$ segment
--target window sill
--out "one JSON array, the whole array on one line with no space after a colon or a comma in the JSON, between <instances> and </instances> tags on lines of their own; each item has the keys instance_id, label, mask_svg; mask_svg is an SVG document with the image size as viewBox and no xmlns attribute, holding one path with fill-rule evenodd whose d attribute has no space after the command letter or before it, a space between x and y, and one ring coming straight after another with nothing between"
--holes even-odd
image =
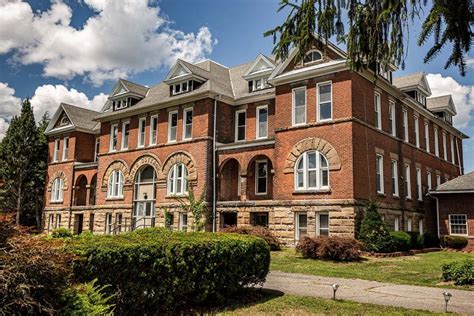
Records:
<instances>
[{"instance_id":1,"label":"window sill","mask_svg":"<svg viewBox=\"0 0 474 316\"><path fill-rule=\"evenodd\" d=\"M123 201L124 199L124 197L113 197L109 198L106 198L106 201Z\"/></svg>"},{"instance_id":2,"label":"window sill","mask_svg":"<svg viewBox=\"0 0 474 316\"><path fill-rule=\"evenodd\" d=\"M187 197L190 195L186 194L168 194L164 197L167 198L180 198Z\"/></svg>"},{"instance_id":3,"label":"window sill","mask_svg":"<svg viewBox=\"0 0 474 316\"><path fill-rule=\"evenodd\" d=\"M63 204L63 201L50 201L51 206L52 205L56 205Z\"/></svg>"},{"instance_id":4,"label":"window sill","mask_svg":"<svg viewBox=\"0 0 474 316\"><path fill-rule=\"evenodd\" d=\"M307 190L294 190L293 194L311 194L326 193L330 193L331 191L331 189L311 189Z\"/></svg>"},{"instance_id":5,"label":"window sill","mask_svg":"<svg viewBox=\"0 0 474 316\"><path fill-rule=\"evenodd\" d=\"M377 196L386 197L386 194L381 192L377 192Z\"/></svg>"},{"instance_id":6,"label":"window sill","mask_svg":"<svg viewBox=\"0 0 474 316\"><path fill-rule=\"evenodd\" d=\"M400 196L398 195L392 195L392 198L399 199L400 199Z\"/></svg>"}]
</instances>

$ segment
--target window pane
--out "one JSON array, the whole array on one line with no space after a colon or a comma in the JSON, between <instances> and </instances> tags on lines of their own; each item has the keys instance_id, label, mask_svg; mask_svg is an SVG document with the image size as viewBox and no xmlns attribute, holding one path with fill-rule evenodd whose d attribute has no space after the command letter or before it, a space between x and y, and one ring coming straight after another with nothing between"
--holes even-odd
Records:
<instances>
[{"instance_id":1,"label":"window pane","mask_svg":"<svg viewBox=\"0 0 474 316\"><path fill-rule=\"evenodd\" d=\"M322 180L321 178L321 186L328 186L328 177L329 171L327 170L323 170L321 176Z\"/></svg>"},{"instance_id":2,"label":"window pane","mask_svg":"<svg viewBox=\"0 0 474 316\"><path fill-rule=\"evenodd\" d=\"M320 164L321 168L327 168L328 166L326 158L321 154L320 155Z\"/></svg>"},{"instance_id":3,"label":"window pane","mask_svg":"<svg viewBox=\"0 0 474 316\"><path fill-rule=\"evenodd\" d=\"M306 113L304 105L303 107L296 107L295 110L295 124L305 123L305 115Z\"/></svg>"},{"instance_id":4,"label":"window pane","mask_svg":"<svg viewBox=\"0 0 474 316\"><path fill-rule=\"evenodd\" d=\"M317 187L316 186L316 170L312 171L309 171L308 174L308 187L313 188Z\"/></svg>"},{"instance_id":5,"label":"window pane","mask_svg":"<svg viewBox=\"0 0 474 316\"><path fill-rule=\"evenodd\" d=\"M326 102L324 103L320 103L319 105L319 109L320 111L319 116L321 120L330 119L332 118L332 115L331 102Z\"/></svg>"},{"instance_id":6,"label":"window pane","mask_svg":"<svg viewBox=\"0 0 474 316\"><path fill-rule=\"evenodd\" d=\"M315 152L311 152L307 154L308 160L308 167L309 169L313 169L316 168L316 154Z\"/></svg>"},{"instance_id":7,"label":"window pane","mask_svg":"<svg viewBox=\"0 0 474 316\"><path fill-rule=\"evenodd\" d=\"M240 126L245 125L245 112L242 112L238 113L238 125Z\"/></svg>"},{"instance_id":8,"label":"window pane","mask_svg":"<svg viewBox=\"0 0 474 316\"><path fill-rule=\"evenodd\" d=\"M245 126L239 126L238 129L238 140L244 140L245 138Z\"/></svg>"},{"instance_id":9,"label":"window pane","mask_svg":"<svg viewBox=\"0 0 474 316\"><path fill-rule=\"evenodd\" d=\"M297 187L299 188L303 188L304 186L303 171L298 171L297 174Z\"/></svg>"},{"instance_id":10,"label":"window pane","mask_svg":"<svg viewBox=\"0 0 474 316\"><path fill-rule=\"evenodd\" d=\"M324 85L320 85L319 88L319 102L320 104L324 102L330 102L331 100L331 84L326 84Z\"/></svg>"},{"instance_id":11,"label":"window pane","mask_svg":"<svg viewBox=\"0 0 474 316\"><path fill-rule=\"evenodd\" d=\"M295 95L294 100L295 98L295 107L298 107L305 106L306 98L306 90L304 89L300 89L298 90L294 90Z\"/></svg>"}]
</instances>

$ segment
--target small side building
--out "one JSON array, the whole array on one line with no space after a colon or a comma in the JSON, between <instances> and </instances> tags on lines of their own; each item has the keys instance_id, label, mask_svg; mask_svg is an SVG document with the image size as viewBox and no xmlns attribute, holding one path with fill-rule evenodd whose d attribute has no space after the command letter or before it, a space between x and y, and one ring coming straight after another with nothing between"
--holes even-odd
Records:
<instances>
[{"instance_id":1,"label":"small side building","mask_svg":"<svg viewBox=\"0 0 474 316\"><path fill-rule=\"evenodd\" d=\"M449 235L462 236L468 238L468 248L474 249L474 172L463 175L439 185L436 189L429 193L436 199L437 203L438 231L438 235Z\"/></svg>"}]
</instances>

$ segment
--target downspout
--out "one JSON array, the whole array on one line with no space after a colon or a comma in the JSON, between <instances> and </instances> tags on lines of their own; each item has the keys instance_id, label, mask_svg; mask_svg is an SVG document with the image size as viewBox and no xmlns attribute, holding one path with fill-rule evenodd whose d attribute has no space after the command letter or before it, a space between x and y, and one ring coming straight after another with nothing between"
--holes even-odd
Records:
<instances>
[{"instance_id":1,"label":"downspout","mask_svg":"<svg viewBox=\"0 0 474 316\"><path fill-rule=\"evenodd\" d=\"M438 197L437 197L433 195L432 196L436 201L436 211L437 227L437 235L439 239L440 237L440 230L439 213L439 202Z\"/></svg>"},{"instance_id":2,"label":"downspout","mask_svg":"<svg viewBox=\"0 0 474 316\"><path fill-rule=\"evenodd\" d=\"M213 113L213 143L212 160L213 166L212 164L213 180L212 199L213 199L212 203L213 211L213 218L212 231L216 233L216 218L217 214L216 205L217 200L216 187L216 138L217 130L216 126L217 118L216 116L217 112L217 101L220 96L219 94L215 95Z\"/></svg>"},{"instance_id":3,"label":"downspout","mask_svg":"<svg viewBox=\"0 0 474 316\"><path fill-rule=\"evenodd\" d=\"M460 155L458 141L456 137L455 139L456 149L458 161L458 164L460 175L463 175L463 172L461 164L461 159Z\"/></svg>"}]
</instances>

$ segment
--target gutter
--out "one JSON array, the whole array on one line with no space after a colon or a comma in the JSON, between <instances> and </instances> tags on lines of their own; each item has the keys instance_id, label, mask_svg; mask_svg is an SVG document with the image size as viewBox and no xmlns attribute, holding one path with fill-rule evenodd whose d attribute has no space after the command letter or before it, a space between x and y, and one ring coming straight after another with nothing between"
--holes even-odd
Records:
<instances>
[{"instance_id":1,"label":"gutter","mask_svg":"<svg viewBox=\"0 0 474 316\"><path fill-rule=\"evenodd\" d=\"M213 166L212 164L213 174L213 192L212 197L213 201L212 205L213 211L213 217L212 230L215 234L216 230L216 218L217 212L216 205L217 201L216 188L216 155L217 151L216 138L217 130L216 126L217 118L217 101L220 97L220 95L215 95L214 101L213 116L213 145L212 158Z\"/></svg>"}]
</instances>

